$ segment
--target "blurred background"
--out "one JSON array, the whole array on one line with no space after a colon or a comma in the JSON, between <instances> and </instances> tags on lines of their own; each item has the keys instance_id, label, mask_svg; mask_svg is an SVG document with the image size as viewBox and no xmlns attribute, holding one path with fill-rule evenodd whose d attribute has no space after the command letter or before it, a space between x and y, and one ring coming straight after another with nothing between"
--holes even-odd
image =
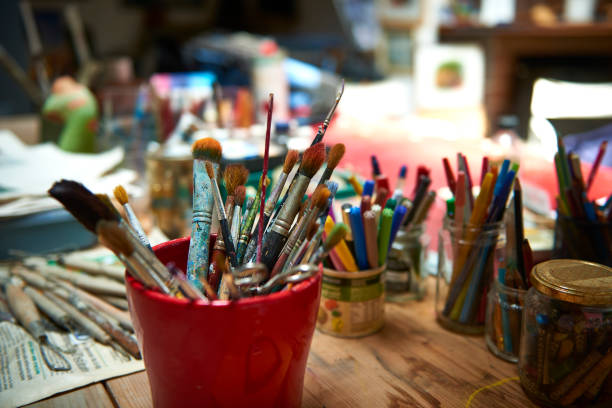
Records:
<instances>
[{"instance_id":1,"label":"blurred background","mask_svg":"<svg viewBox=\"0 0 612 408\"><path fill-rule=\"evenodd\" d=\"M557 134L563 137L568 149L578 154L585 163L593 163L600 141L610 139L612 106L612 0L145 0L17 1L0 2L0 175L0 216L6 223L53 209L57 204L41 199L49 185L58 178L75 178L102 192L121 182L133 197L142 198L141 211L155 213L149 226L156 222L169 237L185 233L175 219L189 219L191 181L190 142L210 135L222 141L225 161L246 163L255 176L260 168L268 93L275 93L272 164L280 164L287 148L305 149L331 107L342 78L347 86L324 142L344 142L348 149L340 169L366 179L371 173L368 157L374 152L393 183L400 165L427 165L432 171L434 189L446 186L440 159L462 150L475 170L484 154L495 160L505 156L520 162L527 207L541 216L552 217L556 190L553 159ZM611 156L609 150L591 193L596 197L609 195ZM440 194L439 212L443 212L445 194Z\"/></svg>"}]
</instances>

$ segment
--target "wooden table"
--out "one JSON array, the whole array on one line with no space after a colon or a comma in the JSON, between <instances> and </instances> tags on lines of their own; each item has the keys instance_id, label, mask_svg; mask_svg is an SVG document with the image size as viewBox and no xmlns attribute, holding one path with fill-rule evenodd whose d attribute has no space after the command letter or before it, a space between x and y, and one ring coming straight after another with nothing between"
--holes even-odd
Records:
<instances>
[{"instance_id":1,"label":"wooden table","mask_svg":"<svg viewBox=\"0 0 612 408\"><path fill-rule=\"evenodd\" d=\"M403 304L386 303L386 325L380 333L359 339L342 339L315 332L307 366L303 397L303 408L326 407L465 407L470 395L480 388L517 376L516 366L494 357L488 350L482 337L469 337L457 335L444 330L436 323L434 313L434 280L430 278L426 301ZM123 408L150 407L152 403L146 372L141 372L98 383L52 397L27 406L42 408L73 406L86 407L119 407ZM526 398L516 378L499 385L482 391L471 401L470 408L536 407Z\"/></svg>"}]
</instances>

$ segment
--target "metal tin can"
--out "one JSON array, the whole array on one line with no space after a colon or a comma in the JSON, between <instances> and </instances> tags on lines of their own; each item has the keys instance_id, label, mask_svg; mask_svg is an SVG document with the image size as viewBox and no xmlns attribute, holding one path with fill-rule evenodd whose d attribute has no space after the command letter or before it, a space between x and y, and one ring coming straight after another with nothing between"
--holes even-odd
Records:
<instances>
[{"instance_id":1,"label":"metal tin can","mask_svg":"<svg viewBox=\"0 0 612 408\"><path fill-rule=\"evenodd\" d=\"M521 384L529 397L541 404L551 407L572 406L612 406L612 268L586 261L562 259L540 263L533 268L530 278L532 285L525 297L519 359L519 373Z\"/></svg>"},{"instance_id":2,"label":"metal tin can","mask_svg":"<svg viewBox=\"0 0 612 408\"><path fill-rule=\"evenodd\" d=\"M384 326L384 292L383 275L386 265L377 268L356 272L341 272L325 268L323 270L322 292L317 321L317 328L325 333L340 337L362 337L376 332Z\"/></svg>"}]
</instances>

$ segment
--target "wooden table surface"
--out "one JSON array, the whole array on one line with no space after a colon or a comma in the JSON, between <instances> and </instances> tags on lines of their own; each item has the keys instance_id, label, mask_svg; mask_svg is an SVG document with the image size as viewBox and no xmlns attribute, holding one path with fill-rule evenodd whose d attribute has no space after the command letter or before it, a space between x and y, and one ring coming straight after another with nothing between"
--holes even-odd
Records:
<instances>
[{"instance_id":1,"label":"wooden table surface","mask_svg":"<svg viewBox=\"0 0 612 408\"><path fill-rule=\"evenodd\" d=\"M310 352L305 379L303 398L303 408L327 407L465 407L471 395L480 388L493 385L501 380L510 379L502 384L485 389L475 395L469 406L475 408L537 407L524 394L517 380L516 366L496 358L488 350L482 337L468 337L451 333L441 328L435 321L433 277L428 279L428 295L424 301L401 304L386 303L386 324L379 333L360 339L342 339L315 332ZM63 407L118 407L123 408L150 407L152 403L147 374L143 371L66 392L27 406L40 408Z\"/></svg>"}]
</instances>

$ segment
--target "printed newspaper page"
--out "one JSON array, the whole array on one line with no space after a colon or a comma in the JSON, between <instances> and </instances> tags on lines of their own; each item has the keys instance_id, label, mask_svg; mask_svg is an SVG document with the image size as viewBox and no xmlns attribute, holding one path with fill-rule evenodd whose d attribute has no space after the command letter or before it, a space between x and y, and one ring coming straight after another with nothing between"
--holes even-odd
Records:
<instances>
[{"instance_id":1,"label":"printed newspaper page","mask_svg":"<svg viewBox=\"0 0 612 408\"><path fill-rule=\"evenodd\" d=\"M47 332L51 341L63 349L69 349L71 345L76 346L73 354L63 354L68 360L72 367L70 371L59 372L50 370L44 362L37 342L21 327L8 322L0 322L0 407L15 407L31 403L45 398L57 393L80 387L94 382L143 370L144 366L142 360L128 359L110 347L100 344L89 338L82 338L73 334L68 335Z\"/></svg>"}]
</instances>

